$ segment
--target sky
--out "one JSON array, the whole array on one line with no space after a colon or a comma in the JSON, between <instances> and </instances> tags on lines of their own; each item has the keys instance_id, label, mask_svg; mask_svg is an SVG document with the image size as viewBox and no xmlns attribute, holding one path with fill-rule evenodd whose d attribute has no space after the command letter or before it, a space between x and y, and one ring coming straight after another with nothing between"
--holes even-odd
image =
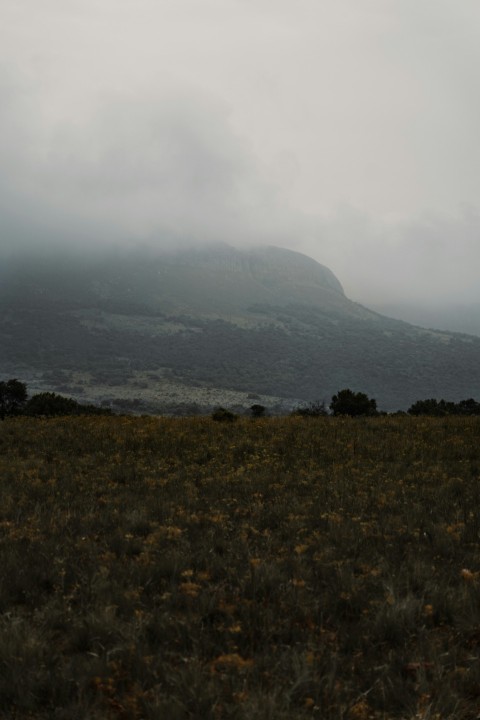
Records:
<instances>
[{"instance_id":1,"label":"sky","mask_svg":"<svg viewBox=\"0 0 480 720\"><path fill-rule=\"evenodd\" d=\"M0 0L0 252L18 248L38 249L52 244L84 248L118 244L185 245L223 241L238 246L273 244L304 252L329 267L340 279L349 297L362 303L471 303L480 301L480 142L480 3L476 0L41 0Z\"/></svg>"}]
</instances>

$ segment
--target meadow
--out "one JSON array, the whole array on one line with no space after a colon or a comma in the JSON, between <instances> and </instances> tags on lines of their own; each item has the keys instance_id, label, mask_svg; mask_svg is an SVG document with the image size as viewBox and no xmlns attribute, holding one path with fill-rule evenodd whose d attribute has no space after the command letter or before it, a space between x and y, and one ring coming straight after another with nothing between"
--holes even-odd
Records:
<instances>
[{"instance_id":1,"label":"meadow","mask_svg":"<svg viewBox=\"0 0 480 720\"><path fill-rule=\"evenodd\" d=\"M99 417L43 419L12 418L0 423L0 717L8 719L107 720L299 720L438 719L473 720L480 717L480 418L422 418L388 416L376 418L247 418L224 424L208 418Z\"/></svg>"}]
</instances>

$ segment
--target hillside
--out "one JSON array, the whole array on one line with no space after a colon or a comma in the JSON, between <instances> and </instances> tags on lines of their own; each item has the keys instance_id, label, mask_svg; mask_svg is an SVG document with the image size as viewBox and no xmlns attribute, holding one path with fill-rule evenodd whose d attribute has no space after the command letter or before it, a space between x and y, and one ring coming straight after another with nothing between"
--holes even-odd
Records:
<instances>
[{"instance_id":1,"label":"hillside","mask_svg":"<svg viewBox=\"0 0 480 720\"><path fill-rule=\"evenodd\" d=\"M36 389L48 388L80 398L108 403L119 399L139 410L167 410L182 405L204 407L222 403L248 406L257 395L266 405L288 406L301 400L326 399L343 386L363 391L376 398L381 409L405 408L421 397L443 397L454 400L480 396L480 337L428 330L378 314L348 299L332 271L300 253L273 247L242 251L223 245L200 250L168 254L149 251L111 252L83 258L68 255L5 261L0 274L0 371L3 376L18 376Z\"/></svg>"}]
</instances>

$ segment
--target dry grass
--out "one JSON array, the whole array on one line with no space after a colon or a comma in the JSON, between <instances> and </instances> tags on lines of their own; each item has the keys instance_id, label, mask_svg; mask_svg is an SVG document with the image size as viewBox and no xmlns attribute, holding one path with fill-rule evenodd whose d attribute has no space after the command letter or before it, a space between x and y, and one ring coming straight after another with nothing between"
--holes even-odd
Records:
<instances>
[{"instance_id":1,"label":"dry grass","mask_svg":"<svg viewBox=\"0 0 480 720\"><path fill-rule=\"evenodd\" d=\"M206 419L112 418L95 417L47 420L15 419L0 425L0 718L125 719L295 720L306 718L361 720L380 718L474 720L480 713L480 420L472 418L424 419L393 417L366 419L246 419L228 425Z\"/></svg>"}]
</instances>

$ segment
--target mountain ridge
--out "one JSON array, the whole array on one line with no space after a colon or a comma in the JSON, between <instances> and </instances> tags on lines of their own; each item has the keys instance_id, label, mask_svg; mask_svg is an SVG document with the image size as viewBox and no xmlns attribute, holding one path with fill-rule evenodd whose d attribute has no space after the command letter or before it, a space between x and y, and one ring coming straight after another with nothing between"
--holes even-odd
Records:
<instances>
[{"instance_id":1,"label":"mountain ridge","mask_svg":"<svg viewBox=\"0 0 480 720\"><path fill-rule=\"evenodd\" d=\"M298 252L273 247L239 250L223 245L175 253L159 253L148 250L102 253L86 258L54 255L47 258L14 261L0 271L0 371L3 375L24 373L41 388L71 391L92 400L109 401L127 392L130 399L140 398L151 408L162 408L166 381L185 388L185 403L189 403L188 388L228 392L280 399L287 402L326 398L343 387L361 390L376 398L382 410L406 409L413 401L430 396L454 400L480 396L480 338L417 327L382 315L347 298L340 283L330 269Z\"/></svg>"}]
</instances>

